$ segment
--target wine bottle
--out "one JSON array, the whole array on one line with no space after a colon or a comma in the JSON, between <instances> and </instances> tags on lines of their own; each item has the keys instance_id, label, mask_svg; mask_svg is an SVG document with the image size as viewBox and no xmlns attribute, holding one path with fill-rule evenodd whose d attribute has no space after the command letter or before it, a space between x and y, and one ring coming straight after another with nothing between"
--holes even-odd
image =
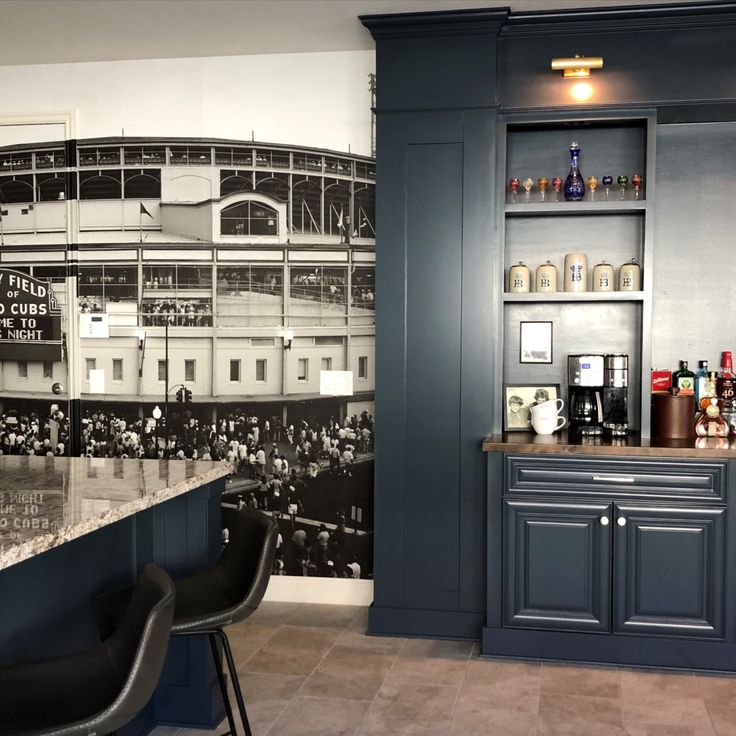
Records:
<instances>
[{"instance_id":1,"label":"wine bottle","mask_svg":"<svg viewBox=\"0 0 736 736\"><path fill-rule=\"evenodd\" d=\"M570 155L571 157L570 170L564 184L564 196L566 201L579 201L583 199L585 194L585 185L584 180L579 168L579 160L580 148L577 142L573 141L570 145Z\"/></svg>"},{"instance_id":2,"label":"wine bottle","mask_svg":"<svg viewBox=\"0 0 736 736\"><path fill-rule=\"evenodd\" d=\"M672 379L672 385L679 389L680 394L686 394L693 395L695 392L695 374L688 369L688 361L681 360L679 369L673 372Z\"/></svg>"},{"instance_id":3,"label":"wine bottle","mask_svg":"<svg viewBox=\"0 0 736 736\"><path fill-rule=\"evenodd\" d=\"M721 368L717 381L717 396L720 402L722 414L731 413L734 396L734 377L732 357L731 351L722 351Z\"/></svg>"}]
</instances>

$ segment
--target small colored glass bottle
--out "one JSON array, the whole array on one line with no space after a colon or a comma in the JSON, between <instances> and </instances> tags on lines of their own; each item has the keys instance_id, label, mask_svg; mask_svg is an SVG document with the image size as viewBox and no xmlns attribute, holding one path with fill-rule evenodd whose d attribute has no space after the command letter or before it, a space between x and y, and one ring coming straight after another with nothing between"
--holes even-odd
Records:
<instances>
[{"instance_id":1,"label":"small colored glass bottle","mask_svg":"<svg viewBox=\"0 0 736 736\"><path fill-rule=\"evenodd\" d=\"M681 360L679 369L673 372L672 379L672 386L678 388L680 394L687 395L693 395L695 392L695 375L688 367L688 361Z\"/></svg>"},{"instance_id":2,"label":"small colored glass bottle","mask_svg":"<svg viewBox=\"0 0 736 736\"><path fill-rule=\"evenodd\" d=\"M564 196L566 201L579 201L583 199L585 194L585 185L583 177L579 167L579 162L580 148L577 142L573 141L570 145L570 158L571 156L570 170L564 184Z\"/></svg>"},{"instance_id":3,"label":"small colored glass bottle","mask_svg":"<svg viewBox=\"0 0 736 736\"><path fill-rule=\"evenodd\" d=\"M700 360L698 364L699 368L695 375L695 388L696 406L700 409L704 409L710 403L709 399L716 396L715 389L715 383L711 384L710 374L708 370L708 360Z\"/></svg>"},{"instance_id":4,"label":"small colored glass bottle","mask_svg":"<svg viewBox=\"0 0 736 736\"><path fill-rule=\"evenodd\" d=\"M720 415L720 411L718 407L718 400L715 398L711 398L709 403L703 412L701 412L696 421L695 428L696 435L700 437L728 437L730 429L728 422Z\"/></svg>"}]
</instances>

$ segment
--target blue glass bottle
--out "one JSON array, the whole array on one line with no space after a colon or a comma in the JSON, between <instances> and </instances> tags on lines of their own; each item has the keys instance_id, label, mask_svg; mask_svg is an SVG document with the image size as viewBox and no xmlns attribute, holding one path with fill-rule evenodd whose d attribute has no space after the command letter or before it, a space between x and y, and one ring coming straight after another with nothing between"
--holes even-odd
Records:
<instances>
[{"instance_id":1,"label":"blue glass bottle","mask_svg":"<svg viewBox=\"0 0 736 736\"><path fill-rule=\"evenodd\" d=\"M579 168L579 160L580 148L577 142L573 141L570 145L570 153L571 159L570 170L564 184L564 196L566 201L579 201L584 198L585 190L585 185L584 180Z\"/></svg>"}]
</instances>

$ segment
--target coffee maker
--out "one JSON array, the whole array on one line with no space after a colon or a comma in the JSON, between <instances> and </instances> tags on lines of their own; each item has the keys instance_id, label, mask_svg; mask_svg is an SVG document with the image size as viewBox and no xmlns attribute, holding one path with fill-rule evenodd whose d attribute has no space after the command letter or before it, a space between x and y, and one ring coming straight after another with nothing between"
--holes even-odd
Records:
<instances>
[{"instance_id":1,"label":"coffee maker","mask_svg":"<svg viewBox=\"0 0 736 736\"><path fill-rule=\"evenodd\" d=\"M570 432L575 435L593 436L602 434L604 417L603 404L604 374L604 355L568 355L568 392L569 422Z\"/></svg>"},{"instance_id":2,"label":"coffee maker","mask_svg":"<svg viewBox=\"0 0 736 736\"><path fill-rule=\"evenodd\" d=\"M606 354L604 358L603 411L603 429L605 434L612 436L626 436L629 430L628 419L628 355L622 354Z\"/></svg>"}]
</instances>

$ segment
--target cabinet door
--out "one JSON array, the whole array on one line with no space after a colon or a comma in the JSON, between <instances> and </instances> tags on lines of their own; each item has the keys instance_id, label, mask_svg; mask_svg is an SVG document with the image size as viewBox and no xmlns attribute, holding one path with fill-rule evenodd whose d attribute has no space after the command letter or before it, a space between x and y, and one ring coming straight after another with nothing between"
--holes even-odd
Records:
<instances>
[{"instance_id":1,"label":"cabinet door","mask_svg":"<svg viewBox=\"0 0 736 736\"><path fill-rule=\"evenodd\" d=\"M614 631L719 638L723 637L724 573L724 535L725 509L668 508L615 505Z\"/></svg>"},{"instance_id":2,"label":"cabinet door","mask_svg":"<svg viewBox=\"0 0 736 736\"><path fill-rule=\"evenodd\" d=\"M506 500L504 504L504 625L528 628L559 629L573 631L609 630L610 586L610 504L540 503Z\"/></svg>"}]
</instances>

